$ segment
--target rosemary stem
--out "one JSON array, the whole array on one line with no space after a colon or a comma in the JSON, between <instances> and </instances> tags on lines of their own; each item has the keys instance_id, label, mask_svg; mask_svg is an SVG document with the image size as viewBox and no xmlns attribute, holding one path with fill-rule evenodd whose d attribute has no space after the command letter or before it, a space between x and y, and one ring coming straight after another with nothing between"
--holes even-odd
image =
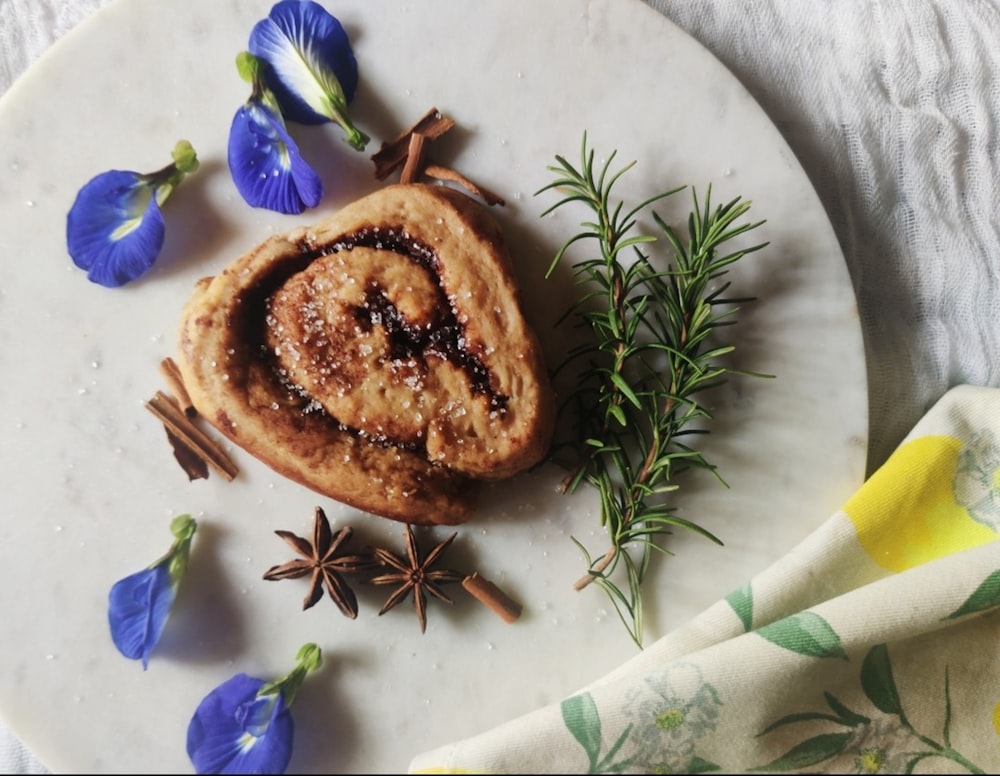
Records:
<instances>
[{"instance_id":1,"label":"rosemary stem","mask_svg":"<svg viewBox=\"0 0 1000 776\"><path fill-rule=\"evenodd\" d=\"M593 216L581 222L582 231L565 242L549 268L564 258L569 248L593 240L590 254L575 264L579 281L588 287L577 305L577 313L594 338L572 356L581 366L579 385L569 398L576 410L575 442L578 452L559 488L565 494L585 481L601 494L601 522L611 546L597 560L580 544L589 566L572 587L580 591L596 581L608 596L636 644L641 647L643 626L642 586L654 550L665 551L664 540L678 525L713 537L696 524L675 515L672 492L676 474L694 468L715 470L704 457L681 439L690 421L712 416L693 394L723 381L728 370L717 360L733 348L710 340L732 322L728 312L715 312L721 290L711 290L734 260L764 247L765 243L716 259L720 245L764 222L732 226L750 205L738 199L713 210L708 196L702 204L694 193L686 241L652 210L658 234L643 233L637 215L684 186L662 192L631 208L611 195L614 185L633 164L612 170L613 153L599 166L584 134L579 169L558 155L554 181L537 192L559 190L564 197L545 213L573 203L583 203ZM659 269L648 247L657 245L665 250L665 269ZM600 309L592 309L592 301L604 301Z\"/></svg>"},{"instance_id":2,"label":"rosemary stem","mask_svg":"<svg viewBox=\"0 0 1000 776\"><path fill-rule=\"evenodd\" d=\"M561 495L567 494L573 482L576 481L581 471L586 468L593 456L592 448L588 448L580 456L578 461L571 471L564 477L559 486L558 491Z\"/></svg>"},{"instance_id":3,"label":"rosemary stem","mask_svg":"<svg viewBox=\"0 0 1000 776\"><path fill-rule=\"evenodd\" d=\"M597 574L603 573L617 555L622 546L616 542L606 552L596 563L592 564L587 574L579 578L573 585L573 589L579 591L583 590L593 582ZM657 430L650 445L641 470L638 475L632 491L637 492L646 483L659 452L659 434ZM640 500L641 496L635 494L630 500L630 505L622 520L622 529L627 528L632 521L635 505Z\"/></svg>"},{"instance_id":4,"label":"rosemary stem","mask_svg":"<svg viewBox=\"0 0 1000 776\"><path fill-rule=\"evenodd\" d=\"M596 563L591 566L587 574L583 575L574 583L573 588L579 592L591 584L597 577L601 573L606 569L617 555L619 550L618 546L612 546L608 550Z\"/></svg>"}]
</instances>

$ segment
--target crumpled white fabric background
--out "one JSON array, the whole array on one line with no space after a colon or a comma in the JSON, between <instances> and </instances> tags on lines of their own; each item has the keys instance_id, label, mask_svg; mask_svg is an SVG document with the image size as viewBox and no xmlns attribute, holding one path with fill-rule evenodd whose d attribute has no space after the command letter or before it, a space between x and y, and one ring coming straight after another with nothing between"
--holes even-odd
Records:
<instances>
[{"instance_id":1,"label":"crumpled white fabric background","mask_svg":"<svg viewBox=\"0 0 1000 776\"><path fill-rule=\"evenodd\" d=\"M733 72L774 121L812 181L839 238L857 295L867 354L870 402L869 473L881 465L910 429L952 385L1000 386L1000 142L1000 0L659 0L645 0L704 45ZM0 0L0 94L58 38L110 0ZM0 722L0 773L45 773L45 769Z\"/></svg>"},{"instance_id":2,"label":"crumpled white fabric background","mask_svg":"<svg viewBox=\"0 0 1000 776\"><path fill-rule=\"evenodd\" d=\"M883 462L913 425L949 387L963 383L988 386L1000 385L1000 221L997 216L1000 180L1000 2L993 0L744 0L648 0L652 5L706 46L739 79L777 125L813 183L838 236L857 294L867 354L871 418L869 474Z\"/></svg>"}]
</instances>

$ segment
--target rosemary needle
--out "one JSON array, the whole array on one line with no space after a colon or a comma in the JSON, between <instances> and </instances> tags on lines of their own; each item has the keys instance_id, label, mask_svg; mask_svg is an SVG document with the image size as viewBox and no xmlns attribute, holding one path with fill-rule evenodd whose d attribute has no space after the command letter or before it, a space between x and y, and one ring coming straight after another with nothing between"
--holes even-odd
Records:
<instances>
[{"instance_id":1,"label":"rosemary needle","mask_svg":"<svg viewBox=\"0 0 1000 776\"><path fill-rule=\"evenodd\" d=\"M705 469L718 476L714 467L690 443L691 436L708 433L709 410L699 402L699 393L724 383L732 371L722 361L735 347L717 342L719 330L733 324L739 300L723 297L730 285L723 279L732 264L767 244L724 252L723 245L764 223L738 223L751 205L738 199L712 209L710 186L702 204L694 191L686 241L652 209L656 203L682 190L683 186L660 193L631 208L613 198L613 187L635 162L613 170L614 153L598 168L584 133L579 169L559 155L549 170L555 178L535 194L556 190L562 198L543 212L544 216L563 206L582 204L591 212L581 231L562 244L547 271L548 278L570 249L579 250L586 241L597 243L598 253L573 264L574 276L585 290L566 316L584 324L592 336L568 355L559 370L579 365L572 391L562 409L573 413L574 438L553 446L553 459L569 448L574 458L560 462L569 470L561 488L571 492L586 482L600 493L601 521L611 546L596 558L574 537L587 562L586 574L575 584L579 590L594 582L606 592L634 642L641 647L643 632L642 586L654 553L669 554L664 538L677 528L689 529L721 544L708 530L678 516L669 501L678 487L674 478L686 469ZM659 234L643 234L637 230L638 218L649 211ZM669 254L655 262L648 252L655 244Z\"/></svg>"}]
</instances>

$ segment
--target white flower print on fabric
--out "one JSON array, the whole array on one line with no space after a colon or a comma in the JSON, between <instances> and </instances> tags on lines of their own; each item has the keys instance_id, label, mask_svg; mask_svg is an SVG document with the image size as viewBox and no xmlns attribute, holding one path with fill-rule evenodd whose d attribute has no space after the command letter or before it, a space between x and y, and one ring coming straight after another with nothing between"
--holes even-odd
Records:
<instances>
[{"instance_id":1,"label":"white flower print on fabric","mask_svg":"<svg viewBox=\"0 0 1000 776\"><path fill-rule=\"evenodd\" d=\"M630 754L634 766L645 766L648 770L663 773L676 773L687 772L696 756L696 747L699 740L714 730L717 724L722 703L715 688L704 680L701 669L693 664L674 664L658 676L650 676L627 692L623 711L634 722L628 744L635 749Z\"/></svg>"},{"instance_id":2,"label":"white flower print on fabric","mask_svg":"<svg viewBox=\"0 0 1000 776\"><path fill-rule=\"evenodd\" d=\"M1000 448L992 432L987 430L979 433L959 452L953 484L954 494L957 502L963 506L974 520L1000 533Z\"/></svg>"},{"instance_id":3,"label":"white flower print on fabric","mask_svg":"<svg viewBox=\"0 0 1000 776\"><path fill-rule=\"evenodd\" d=\"M897 718L887 718L872 721L855 729L855 735L845 749L842 766L856 774L893 774L906 772L913 742L911 734L902 728Z\"/></svg>"}]
</instances>

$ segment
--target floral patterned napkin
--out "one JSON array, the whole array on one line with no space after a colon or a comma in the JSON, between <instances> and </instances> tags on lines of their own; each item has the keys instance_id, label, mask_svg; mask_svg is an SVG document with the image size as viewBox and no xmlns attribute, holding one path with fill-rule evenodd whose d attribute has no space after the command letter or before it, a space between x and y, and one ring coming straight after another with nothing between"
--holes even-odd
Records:
<instances>
[{"instance_id":1,"label":"floral patterned napkin","mask_svg":"<svg viewBox=\"0 0 1000 776\"><path fill-rule=\"evenodd\" d=\"M843 507L786 556L684 626L656 642L614 672L562 701L482 734L415 757L410 773L461 772L789 772L927 773L1000 772L1000 494L1000 389L963 386L952 389L927 413L886 462Z\"/></svg>"}]
</instances>

